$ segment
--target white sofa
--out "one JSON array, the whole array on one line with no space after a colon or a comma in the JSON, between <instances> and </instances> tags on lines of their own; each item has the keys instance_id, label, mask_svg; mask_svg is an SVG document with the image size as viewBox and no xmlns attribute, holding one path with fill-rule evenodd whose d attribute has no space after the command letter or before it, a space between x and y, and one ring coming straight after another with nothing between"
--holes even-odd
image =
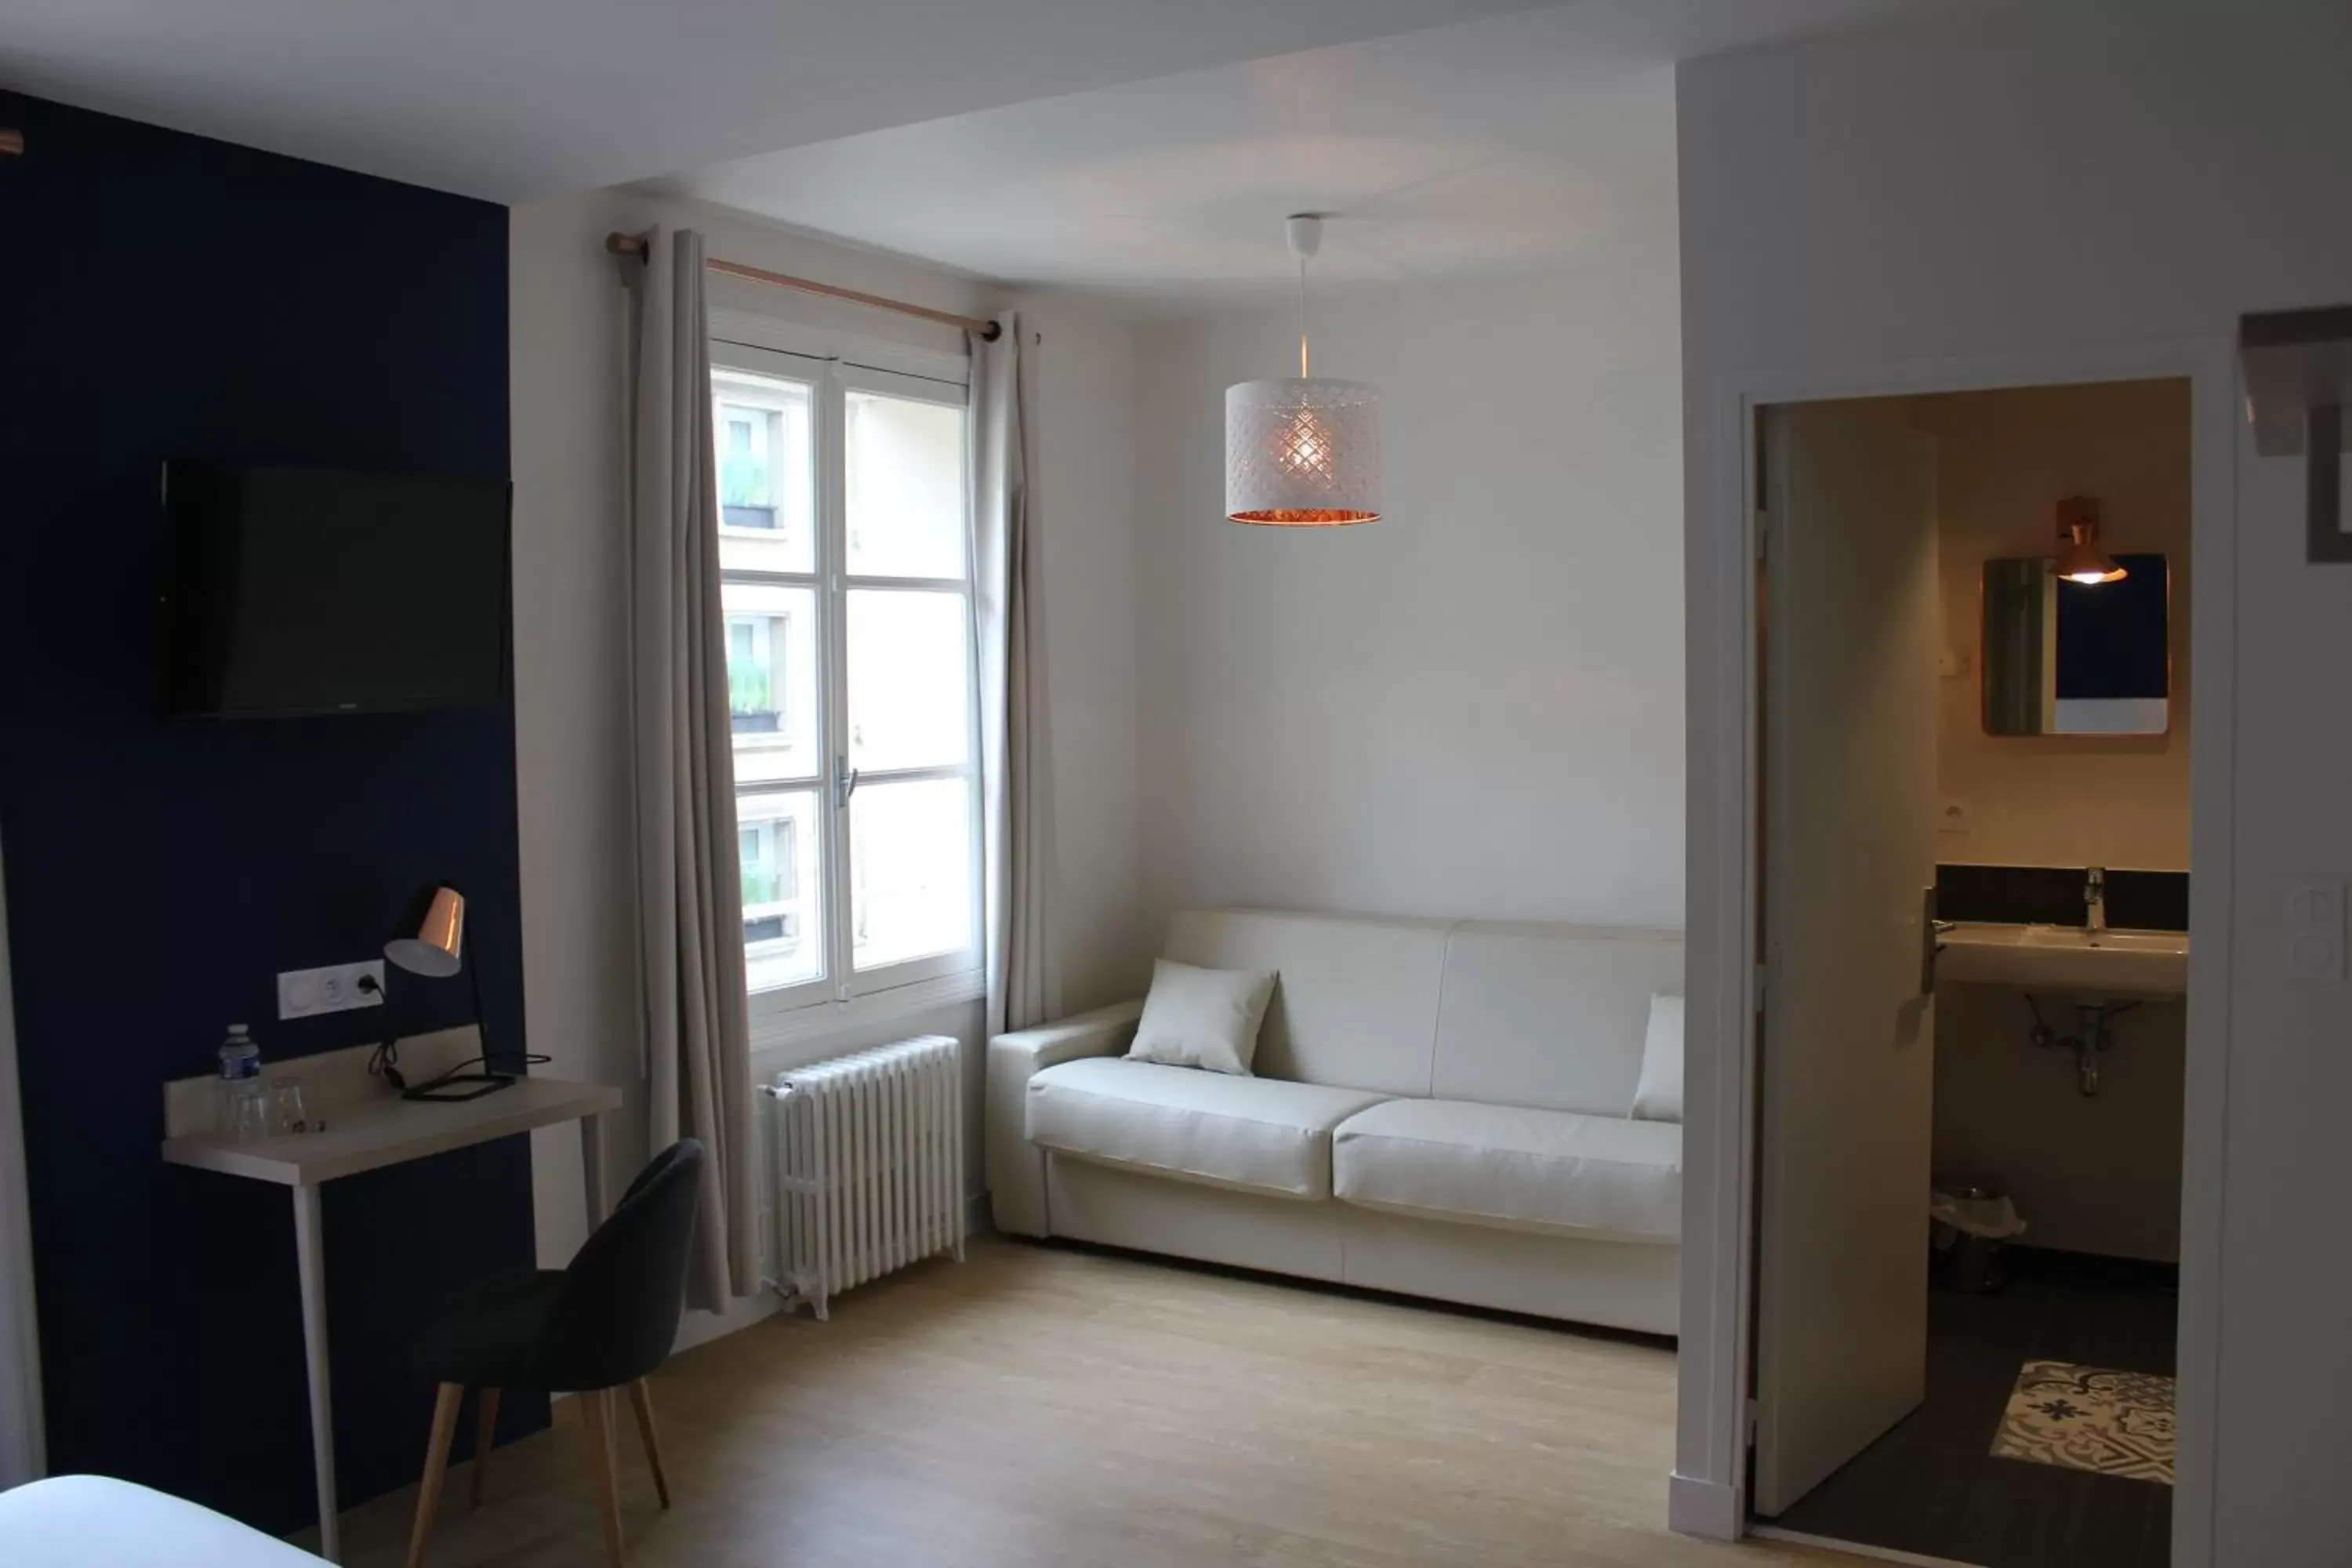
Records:
<instances>
[{"instance_id":1,"label":"white sofa","mask_svg":"<svg viewBox=\"0 0 2352 1568\"><path fill-rule=\"evenodd\" d=\"M1632 1119L1652 995L1682 994L1683 946L1679 934L1601 928L1384 920L1224 910L1175 916L1164 956L1198 966L1278 973L1250 1077L1124 1059L1142 1004L1135 1001L992 1039L987 1058L986 1154L995 1223L1007 1233L1076 1239L1567 1320L1669 1334L1677 1331L1681 1142L1678 1122Z\"/></svg>"}]
</instances>

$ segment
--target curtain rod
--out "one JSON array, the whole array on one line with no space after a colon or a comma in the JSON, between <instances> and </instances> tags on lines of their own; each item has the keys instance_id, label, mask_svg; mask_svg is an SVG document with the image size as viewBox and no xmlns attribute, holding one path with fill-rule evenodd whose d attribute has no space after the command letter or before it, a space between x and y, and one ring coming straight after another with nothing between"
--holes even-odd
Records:
<instances>
[{"instance_id":1,"label":"curtain rod","mask_svg":"<svg viewBox=\"0 0 2352 1568\"><path fill-rule=\"evenodd\" d=\"M998 341L1002 329L993 321L944 311L793 276L778 273L716 258L707 258L705 270L774 286L841 300L905 314L971 331L986 342ZM646 253L646 241L641 237L615 231L607 236L606 249L615 256L643 258Z\"/></svg>"}]
</instances>

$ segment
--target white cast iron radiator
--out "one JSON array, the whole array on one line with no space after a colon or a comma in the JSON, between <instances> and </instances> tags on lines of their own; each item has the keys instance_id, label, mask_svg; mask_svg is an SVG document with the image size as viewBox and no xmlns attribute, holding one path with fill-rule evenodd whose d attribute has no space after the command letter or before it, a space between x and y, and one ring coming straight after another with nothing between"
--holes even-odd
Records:
<instances>
[{"instance_id":1,"label":"white cast iron radiator","mask_svg":"<svg viewBox=\"0 0 2352 1568\"><path fill-rule=\"evenodd\" d=\"M809 1302L819 1320L826 1319L831 1296L943 1250L962 1260L964 1241L962 1075L960 1044L952 1037L929 1035L787 1070L761 1090L770 1098L767 1150L774 1193L775 1285L790 1300Z\"/></svg>"}]
</instances>

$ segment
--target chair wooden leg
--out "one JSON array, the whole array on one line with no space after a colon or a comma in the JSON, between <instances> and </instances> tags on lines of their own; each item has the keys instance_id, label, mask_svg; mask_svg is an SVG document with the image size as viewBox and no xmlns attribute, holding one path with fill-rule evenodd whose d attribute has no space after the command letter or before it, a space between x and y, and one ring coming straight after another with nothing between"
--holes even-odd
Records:
<instances>
[{"instance_id":1,"label":"chair wooden leg","mask_svg":"<svg viewBox=\"0 0 2352 1568\"><path fill-rule=\"evenodd\" d=\"M496 1419L499 1405L500 1391L495 1387L483 1387L478 1393L478 1405L476 1442L470 1477L470 1506L479 1508L483 1502L495 1436Z\"/></svg>"},{"instance_id":2,"label":"chair wooden leg","mask_svg":"<svg viewBox=\"0 0 2352 1568\"><path fill-rule=\"evenodd\" d=\"M465 1389L462 1384L442 1383L438 1386L425 1467L421 1481L407 1561L408 1568L419 1568L434 1526L450 1449Z\"/></svg>"},{"instance_id":3,"label":"chair wooden leg","mask_svg":"<svg viewBox=\"0 0 2352 1568\"><path fill-rule=\"evenodd\" d=\"M612 1431L613 1410L610 1389L578 1394L589 1438L589 1455L610 1568L622 1568L625 1556Z\"/></svg>"},{"instance_id":4,"label":"chair wooden leg","mask_svg":"<svg viewBox=\"0 0 2352 1568\"><path fill-rule=\"evenodd\" d=\"M640 1377L628 1386L637 1426L652 1474L660 1507L666 1510L672 1506L659 1447L647 1380Z\"/></svg>"}]
</instances>

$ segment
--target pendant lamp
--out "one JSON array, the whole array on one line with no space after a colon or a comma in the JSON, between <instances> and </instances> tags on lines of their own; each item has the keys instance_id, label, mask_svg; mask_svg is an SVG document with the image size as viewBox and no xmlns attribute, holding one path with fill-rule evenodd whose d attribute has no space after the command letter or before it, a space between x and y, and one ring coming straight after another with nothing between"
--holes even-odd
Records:
<instances>
[{"instance_id":1,"label":"pendant lamp","mask_svg":"<svg viewBox=\"0 0 2352 1568\"><path fill-rule=\"evenodd\" d=\"M2096 585L2123 580L2128 574L2098 542L2100 508L2096 498L2078 497L2061 500L2057 510L2058 536L2064 543L2050 568L2052 574L2081 585Z\"/></svg>"},{"instance_id":2,"label":"pendant lamp","mask_svg":"<svg viewBox=\"0 0 2352 1568\"><path fill-rule=\"evenodd\" d=\"M1226 392L1226 515L1234 522L1284 527L1324 527L1375 521L1381 516L1382 464L1381 405L1378 391L1364 383L1311 376L1305 317L1307 264L1319 250L1323 219L1302 213L1286 220L1289 247L1300 265L1299 376L1237 383Z\"/></svg>"}]
</instances>

